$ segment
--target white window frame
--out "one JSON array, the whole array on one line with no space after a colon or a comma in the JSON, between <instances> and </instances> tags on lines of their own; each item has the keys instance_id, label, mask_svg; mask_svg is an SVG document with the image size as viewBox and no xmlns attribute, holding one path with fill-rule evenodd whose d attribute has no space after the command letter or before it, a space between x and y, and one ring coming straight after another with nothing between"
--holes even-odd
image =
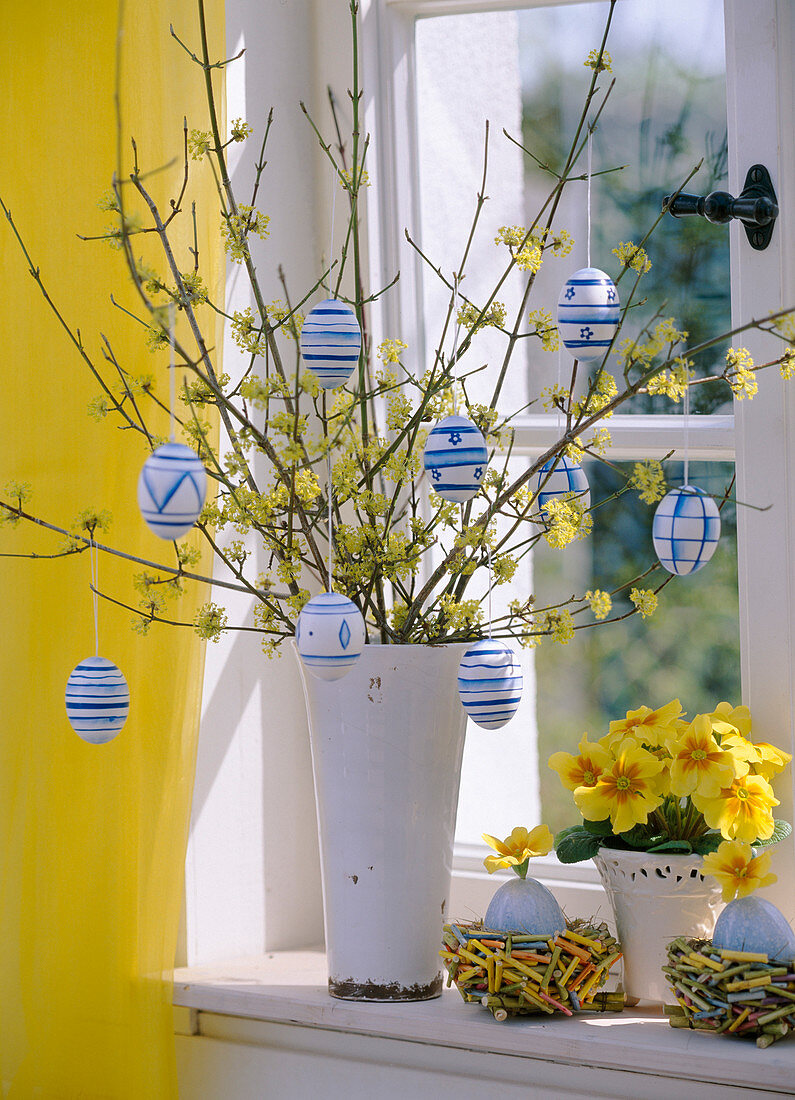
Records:
<instances>
[{"instance_id":1,"label":"white window frame","mask_svg":"<svg viewBox=\"0 0 795 1100\"><path fill-rule=\"evenodd\" d=\"M795 477L771 478L771 470L789 471L795 458L795 392L766 377L754 402L736 402L736 416L690 417L689 446L691 458L737 460L739 500L775 505L769 512L738 508L738 543L743 697L754 713L756 736L795 752L795 674L791 665L795 621ZM423 346L420 259L403 245L403 227L419 225L414 27L417 17L530 8L577 0L362 0L362 56L366 127L374 139L373 187L367 198L372 285L385 285L398 268L402 274L396 290L379 303L378 330L402 332L413 346ZM738 222L731 226L732 317L735 325L795 303L795 250L787 231L795 184L794 95L791 59L795 42L795 17L788 0L724 0L731 191L740 193L747 168L758 161L767 165L778 191L781 214L769 249L753 253ZM657 457L683 445L682 416L616 416L611 422L612 458ZM483 897L483 875L474 850L456 852L452 908ZM526 416L518 420L514 453L539 454L555 428L544 416ZM585 901L580 888L593 889L596 874L592 868L558 869L550 862L548 876L570 901ZM779 882L774 898L790 912L795 907L795 846L790 842L778 846ZM752 332L741 340L757 357L776 355L772 341ZM792 821L793 787L791 777L778 784L779 814Z\"/></svg>"}]
</instances>

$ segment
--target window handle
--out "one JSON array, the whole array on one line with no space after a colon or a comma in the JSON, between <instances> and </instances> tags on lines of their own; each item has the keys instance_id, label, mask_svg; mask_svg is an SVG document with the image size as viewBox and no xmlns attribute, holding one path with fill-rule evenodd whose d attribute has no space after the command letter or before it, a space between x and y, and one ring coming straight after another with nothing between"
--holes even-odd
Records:
<instances>
[{"instance_id":1,"label":"window handle","mask_svg":"<svg viewBox=\"0 0 795 1100\"><path fill-rule=\"evenodd\" d=\"M724 191L715 191L703 197L684 193L665 196L662 201L662 211L667 211L675 217L701 215L714 224L725 224L734 219L742 221L750 244L754 249L764 250L770 242L779 211L776 194L768 170L762 165L752 165L748 172L742 193L736 198Z\"/></svg>"}]
</instances>

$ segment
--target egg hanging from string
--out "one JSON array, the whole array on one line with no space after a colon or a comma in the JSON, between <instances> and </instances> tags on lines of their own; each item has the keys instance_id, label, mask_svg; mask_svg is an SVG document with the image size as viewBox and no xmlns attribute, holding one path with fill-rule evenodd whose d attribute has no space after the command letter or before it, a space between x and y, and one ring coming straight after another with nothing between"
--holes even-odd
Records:
<instances>
[{"instance_id":1,"label":"egg hanging from string","mask_svg":"<svg viewBox=\"0 0 795 1100\"><path fill-rule=\"evenodd\" d=\"M514 651L503 641L494 639L482 639L467 649L460 663L458 677L458 689L462 704L469 717L479 726L486 729L498 729L505 725L517 711L521 699L523 680L520 663Z\"/></svg>"},{"instance_id":2,"label":"egg hanging from string","mask_svg":"<svg viewBox=\"0 0 795 1100\"><path fill-rule=\"evenodd\" d=\"M654 549L661 563L669 572L679 575L688 575L702 568L711 558L717 546L721 531L720 512L713 498L701 489L690 485L671 490L658 505L653 519L652 530Z\"/></svg>"},{"instance_id":3,"label":"egg hanging from string","mask_svg":"<svg viewBox=\"0 0 795 1100\"><path fill-rule=\"evenodd\" d=\"M431 431L425 445L423 464L430 477L430 483L436 492L445 499L456 502L465 502L474 496L480 488L487 467L488 453L483 435L473 422L459 415L451 415L438 422Z\"/></svg>"},{"instance_id":4,"label":"egg hanging from string","mask_svg":"<svg viewBox=\"0 0 795 1100\"><path fill-rule=\"evenodd\" d=\"M92 744L104 744L113 739L122 728L128 715L130 702L129 688L122 672L110 661L97 655L83 660L74 668L67 681L65 699L67 716L72 727L83 740Z\"/></svg>"},{"instance_id":5,"label":"egg hanging from string","mask_svg":"<svg viewBox=\"0 0 795 1100\"><path fill-rule=\"evenodd\" d=\"M296 630L296 643L302 662L314 676L327 681L333 681L341 678L351 669L361 655L365 642L365 623L360 611L350 599L338 593L328 592L316 596L309 600L300 613Z\"/></svg>"},{"instance_id":6,"label":"egg hanging from string","mask_svg":"<svg viewBox=\"0 0 795 1100\"><path fill-rule=\"evenodd\" d=\"M305 366L313 372L322 388L333 389L342 385L347 381L359 360L362 340L360 327L354 310L347 304L337 299L326 299L313 308L304 321L300 337L300 349Z\"/></svg>"},{"instance_id":7,"label":"egg hanging from string","mask_svg":"<svg viewBox=\"0 0 795 1100\"><path fill-rule=\"evenodd\" d=\"M571 498L575 500L579 508L584 511L590 506L590 491L587 476L582 466L565 455L562 454L551 458L544 464L536 475L534 484L535 502L542 515L546 515L546 506L550 500L560 498Z\"/></svg>"},{"instance_id":8,"label":"egg hanging from string","mask_svg":"<svg viewBox=\"0 0 795 1100\"><path fill-rule=\"evenodd\" d=\"M578 271L568 279L561 291L557 307L557 322L562 342L575 359L585 361L601 359L609 348L617 330L620 316L620 302L616 286L607 274L597 268L587 267Z\"/></svg>"},{"instance_id":9,"label":"egg hanging from string","mask_svg":"<svg viewBox=\"0 0 795 1100\"><path fill-rule=\"evenodd\" d=\"M181 537L193 527L203 507L207 489L207 474L199 458L188 446L172 441L157 448L145 462L138 479L138 505L144 520L152 532L162 539L171 540Z\"/></svg>"}]
</instances>

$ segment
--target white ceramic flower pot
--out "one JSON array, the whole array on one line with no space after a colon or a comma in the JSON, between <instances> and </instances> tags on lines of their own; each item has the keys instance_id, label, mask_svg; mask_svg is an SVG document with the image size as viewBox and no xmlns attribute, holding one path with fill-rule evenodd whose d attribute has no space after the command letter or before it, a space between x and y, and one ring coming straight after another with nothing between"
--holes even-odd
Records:
<instances>
[{"instance_id":1,"label":"white ceramic flower pot","mask_svg":"<svg viewBox=\"0 0 795 1100\"><path fill-rule=\"evenodd\" d=\"M438 953L442 924L447 917L455 821L466 718L457 690L457 672L466 644L433 647L365 645L361 658L345 677L333 683L317 679L301 667L309 720L318 815L330 994L345 999L392 1001L427 999L441 994L441 979Z\"/></svg>"},{"instance_id":2,"label":"white ceramic flower pot","mask_svg":"<svg viewBox=\"0 0 795 1100\"><path fill-rule=\"evenodd\" d=\"M624 953L624 988L629 997L660 1002L671 999L672 993L661 968L667 964L667 944L678 936L711 937L717 917L723 908L720 885L715 879L701 875L702 858L698 856L613 850L603 847L594 858L613 910L618 938Z\"/></svg>"}]
</instances>

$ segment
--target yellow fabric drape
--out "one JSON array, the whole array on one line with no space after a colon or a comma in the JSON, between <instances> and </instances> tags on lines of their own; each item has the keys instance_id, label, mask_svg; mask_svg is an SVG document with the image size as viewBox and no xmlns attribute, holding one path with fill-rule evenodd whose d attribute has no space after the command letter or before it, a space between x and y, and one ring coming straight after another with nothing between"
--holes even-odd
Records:
<instances>
[{"instance_id":1,"label":"yellow fabric drape","mask_svg":"<svg viewBox=\"0 0 795 1100\"><path fill-rule=\"evenodd\" d=\"M95 650L88 553L49 561L0 558L0 1093L13 1098L158 1098L176 1095L170 980L177 934L203 661L202 645L191 630L155 626L144 639L130 629L131 613L100 601L100 653L123 669L131 689L131 711L124 730L107 746L86 745L70 728L64 709L64 687L72 667ZM114 102L117 0L0 0L0 190L55 303L76 329L92 359L102 362L100 332L106 335L119 362L134 375L155 371L158 396L168 404L167 354L146 349L143 328L112 306L110 296L136 307L122 257L104 242L81 242L75 234L99 234L114 218L97 207L117 165ZM4 219L0 217L0 490L10 480L32 483L31 512L65 528L84 507L108 508L115 517L110 532L96 537L133 554L174 564L171 548L148 532L136 510L136 481L147 450L141 435L88 417L85 409L100 389L44 302ZM139 0L127 4L122 51L122 104L125 168L131 168L129 134L136 138L140 164L159 203L178 193L182 174L182 123L208 130L202 73L169 34L169 24L199 53L196 0ZM201 272L217 299L222 264L217 241L217 200L204 165L193 161L190 198L197 199ZM24 525L0 531L0 551L54 553L62 540ZM130 563L101 556L99 576L101 590L133 604ZM223 58L223 0L208 0L208 27L216 59ZM209 592L191 585L167 616L189 621ZM178 247L181 270L192 269L190 202ZM139 251L165 272L147 237ZM161 417L155 428L165 436L168 423Z\"/></svg>"}]
</instances>

